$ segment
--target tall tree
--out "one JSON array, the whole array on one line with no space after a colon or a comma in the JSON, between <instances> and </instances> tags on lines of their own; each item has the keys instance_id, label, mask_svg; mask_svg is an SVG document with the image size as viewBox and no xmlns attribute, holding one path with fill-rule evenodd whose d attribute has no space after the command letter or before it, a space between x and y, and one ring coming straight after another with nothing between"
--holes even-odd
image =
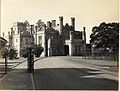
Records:
<instances>
[{"instance_id":1,"label":"tall tree","mask_svg":"<svg viewBox=\"0 0 120 91\"><path fill-rule=\"evenodd\" d=\"M90 41L91 45L94 45L95 48L100 49L100 48L105 50L110 49L114 50L112 51L114 52L118 52L119 44L119 23L106 23L104 22L102 23L98 26L93 27L92 30L92 34L90 36L91 40Z\"/></svg>"}]
</instances>

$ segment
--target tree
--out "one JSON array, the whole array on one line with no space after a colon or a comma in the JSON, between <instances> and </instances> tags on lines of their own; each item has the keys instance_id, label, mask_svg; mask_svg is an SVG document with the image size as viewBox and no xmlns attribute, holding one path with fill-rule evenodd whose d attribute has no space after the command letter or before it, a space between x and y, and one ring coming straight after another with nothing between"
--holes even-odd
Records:
<instances>
[{"instance_id":1,"label":"tree","mask_svg":"<svg viewBox=\"0 0 120 91\"><path fill-rule=\"evenodd\" d=\"M34 45L33 47L33 51L35 55L35 57L40 57L40 56L44 50L44 48L39 45Z\"/></svg>"},{"instance_id":2,"label":"tree","mask_svg":"<svg viewBox=\"0 0 120 91\"><path fill-rule=\"evenodd\" d=\"M112 49L113 52L118 53L119 43L119 23L108 23L108 24L104 22L102 23L97 27L98 26L96 26L92 28L92 34L90 36L91 39L90 42L93 47L93 44L95 48L98 49L103 49L104 51L110 49Z\"/></svg>"},{"instance_id":3,"label":"tree","mask_svg":"<svg viewBox=\"0 0 120 91\"><path fill-rule=\"evenodd\" d=\"M32 47L31 45L32 51L35 55L35 57L40 57L40 56L44 50L44 48L39 45L33 45ZM28 53L29 47L26 47L28 48L23 48L25 49L21 50L22 57L27 58L28 57Z\"/></svg>"}]
</instances>

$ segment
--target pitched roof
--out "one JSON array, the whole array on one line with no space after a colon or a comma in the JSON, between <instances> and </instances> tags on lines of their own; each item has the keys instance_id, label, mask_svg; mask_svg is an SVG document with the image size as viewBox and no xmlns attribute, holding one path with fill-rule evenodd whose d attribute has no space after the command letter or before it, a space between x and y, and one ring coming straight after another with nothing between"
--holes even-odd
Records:
<instances>
[{"instance_id":1,"label":"pitched roof","mask_svg":"<svg viewBox=\"0 0 120 91\"><path fill-rule=\"evenodd\" d=\"M3 42L7 43L7 40L2 37L0 37L0 41Z\"/></svg>"}]
</instances>

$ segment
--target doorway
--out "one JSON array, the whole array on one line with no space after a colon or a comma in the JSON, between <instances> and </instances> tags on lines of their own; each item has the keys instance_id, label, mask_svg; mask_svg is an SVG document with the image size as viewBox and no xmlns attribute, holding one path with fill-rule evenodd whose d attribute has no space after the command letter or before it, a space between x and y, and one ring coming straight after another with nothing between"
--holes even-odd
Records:
<instances>
[{"instance_id":1,"label":"doorway","mask_svg":"<svg viewBox=\"0 0 120 91\"><path fill-rule=\"evenodd\" d=\"M64 56L70 55L69 54L69 46L68 45L64 45Z\"/></svg>"}]
</instances>

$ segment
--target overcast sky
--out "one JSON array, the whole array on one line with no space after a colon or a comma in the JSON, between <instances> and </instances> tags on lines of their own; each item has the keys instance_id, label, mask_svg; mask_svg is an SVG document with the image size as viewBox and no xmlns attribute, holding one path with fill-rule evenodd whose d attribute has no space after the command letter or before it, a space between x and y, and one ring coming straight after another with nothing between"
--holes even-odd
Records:
<instances>
[{"instance_id":1,"label":"overcast sky","mask_svg":"<svg viewBox=\"0 0 120 91\"><path fill-rule=\"evenodd\" d=\"M64 24L68 22L70 24L71 24L70 19L71 17L75 17L76 23L76 30L79 31L83 29L83 27L86 27L87 37L87 42L89 42L89 36L91 33L92 27L96 25L98 25L102 22L118 22L119 20L118 4L118 0L1 0L1 8L2 12L1 17L1 22L2 26L1 30L5 32L9 31L12 26L14 22L23 22L26 20L27 20L31 23L29 24L33 24L35 23L40 19L46 23L47 21L55 19L58 23L59 16L63 16L64 18Z\"/></svg>"}]
</instances>

